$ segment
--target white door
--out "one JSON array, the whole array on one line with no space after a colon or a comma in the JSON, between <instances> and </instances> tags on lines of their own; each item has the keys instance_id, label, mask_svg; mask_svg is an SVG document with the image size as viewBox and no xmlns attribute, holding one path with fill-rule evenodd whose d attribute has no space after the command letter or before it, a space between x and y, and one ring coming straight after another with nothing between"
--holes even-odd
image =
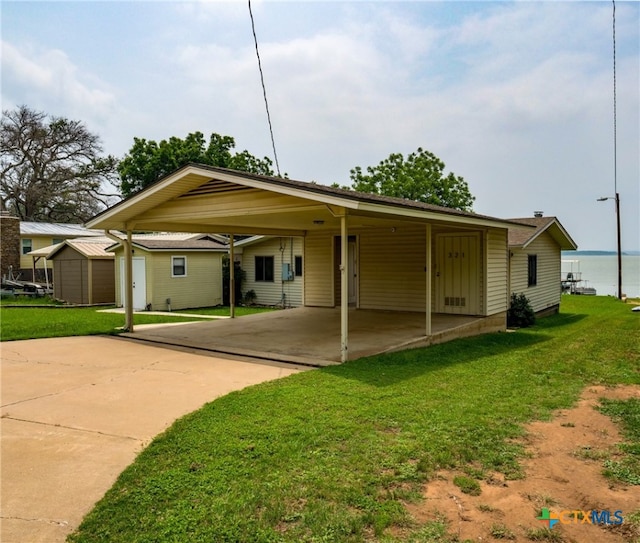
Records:
<instances>
[{"instance_id":1,"label":"white door","mask_svg":"<svg viewBox=\"0 0 640 543\"><path fill-rule=\"evenodd\" d=\"M146 282L145 259L144 257L133 257L133 310L144 310L147 304L146 299ZM125 283L125 266L124 257L120 257L120 275L121 297L122 304L124 307L126 298Z\"/></svg>"},{"instance_id":2,"label":"white door","mask_svg":"<svg viewBox=\"0 0 640 543\"><path fill-rule=\"evenodd\" d=\"M350 239L348 243L348 268L349 272L348 283L348 304L357 304L357 274L358 270L357 265L358 265L357 258L357 247L355 239Z\"/></svg>"},{"instance_id":3,"label":"white door","mask_svg":"<svg viewBox=\"0 0 640 543\"><path fill-rule=\"evenodd\" d=\"M465 314L473 315L479 314L480 300L480 273L479 234L471 233L469 234L441 234L436 237L436 311L442 313Z\"/></svg>"}]
</instances>

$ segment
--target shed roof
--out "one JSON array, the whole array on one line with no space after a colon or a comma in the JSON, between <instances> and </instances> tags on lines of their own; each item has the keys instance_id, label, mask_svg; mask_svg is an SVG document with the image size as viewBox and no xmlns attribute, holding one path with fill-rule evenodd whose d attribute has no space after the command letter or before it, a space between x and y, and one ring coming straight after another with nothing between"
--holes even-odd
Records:
<instances>
[{"instance_id":1,"label":"shed roof","mask_svg":"<svg viewBox=\"0 0 640 543\"><path fill-rule=\"evenodd\" d=\"M172 251L227 252L229 246L203 234L196 234L155 233L151 234L136 234L132 236L132 240L133 246L153 252L156 251ZM121 245L111 241L106 249L109 251L114 251Z\"/></svg>"},{"instance_id":2,"label":"shed roof","mask_svg":"<svg viewBox=\"0 0 640 543\"><path fill-rule=\"evenodd\" d=\"M529 245L544 232L547 231L558 244L562 250L577 250L577 245L556 217L551 216L547 217L531 217L510 219L510 221L531 227L535 227L535 231L529 228L509 228L508 235L508 245L511 247L520 247L525 248Z\"/></svg>"},{"instance_id":3,"label":"shed roof","mask_svg":"<svg viewBox=\"0 0 640 543\"><path fill-rule=\"evenodd\" d=\"M428 222L460 226L492 226L506 228L512 223L501 219L424 203L372 194L368 194L306 182L257 175L203 165L189 164L99 214L87 223L90 227L107 229L132 230L212 232L293 236L320 230L334 230L339 228L341 215L351 216L350 227L378 225L385 220L391 226L398 221Z\"/></svg>"},{"instance_id":4,"label":"shed roof","mask_svg":"<svg viewBox=\"0 0 640 543\"><path fill-rule=\"evenodd\" d=\"M88 238L68 239L60 243L30 252L29 255L34 256L39 256L51 259L67 246L75 250L83 256L89 259L113 259L114 255L106 251L106 248L110 246L113 242L108 238L101 236L102 237Z\"/></svg>"}]
</instances>

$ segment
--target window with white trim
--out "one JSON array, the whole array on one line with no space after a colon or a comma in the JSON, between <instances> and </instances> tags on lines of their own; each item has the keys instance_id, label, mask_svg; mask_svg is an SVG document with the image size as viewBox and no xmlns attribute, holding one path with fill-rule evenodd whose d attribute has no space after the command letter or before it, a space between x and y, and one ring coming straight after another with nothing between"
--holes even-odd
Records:
<instances>
[{"instance_id":1,"label":"window with white trim","mask_svg":"<svg viewBox=\"0 0 640 543\"><path fill-rule=\"evenodd\" d=\"M25 255L32 251L32 239L23 238L21 241L22 245L22 255Z\"/></svg>"},{"instance_id":2,"label":"window with white trim","mask_svg":"<svg viewBox=\"0 0 640 543\"><path fill-rule=\"evenodd\" d=\"M183 277L187 276L187 263L186 256L172 256L171 259L172 273L172 277Z\"/></svg>"}]
</instances>

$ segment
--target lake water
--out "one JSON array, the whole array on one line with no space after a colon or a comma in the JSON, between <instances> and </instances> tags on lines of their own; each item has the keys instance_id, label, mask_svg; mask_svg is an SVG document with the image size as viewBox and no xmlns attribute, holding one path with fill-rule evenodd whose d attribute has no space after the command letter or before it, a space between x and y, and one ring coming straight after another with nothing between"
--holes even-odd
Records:
<instances>
[{"instance_id":1,"label":"lake water","mask_svg":"<svg viewBox=\"0 0 640 543\"><path fill-rule=\"evenodd\" d=\"M582 286L594 287L598 295L617 296L617 255L573 255L569 253L563 253L562 260L578 260L583 281ZM629 297L640 297L640 255L622 255L622 291ZM570 265L563 261L562 269L564 278Z\"/></svg>"}]
</instances>

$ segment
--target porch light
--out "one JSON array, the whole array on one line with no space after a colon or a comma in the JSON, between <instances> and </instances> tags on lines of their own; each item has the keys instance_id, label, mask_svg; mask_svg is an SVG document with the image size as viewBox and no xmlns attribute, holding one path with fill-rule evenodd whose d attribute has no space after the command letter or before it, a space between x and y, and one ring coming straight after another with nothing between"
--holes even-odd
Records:
<instances>
[{"instance_id":1,"label":"porch light","mask_svg":"<svg viewBox=\"0 0 640 543\"><path fill-rule=\"evenodd\" d=\"M316 225L323 225L325 221L321 219L315 219L314 221L313 219L313 224Z\"/></svg>"}]
</instances>

